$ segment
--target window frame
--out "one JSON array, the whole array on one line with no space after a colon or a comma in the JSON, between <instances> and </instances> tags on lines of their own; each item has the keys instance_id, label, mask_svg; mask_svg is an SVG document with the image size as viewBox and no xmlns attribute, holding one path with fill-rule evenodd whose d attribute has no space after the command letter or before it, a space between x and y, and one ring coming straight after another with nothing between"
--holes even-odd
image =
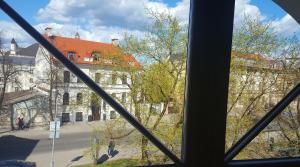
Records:
<instances>
[{"instance_id":1,"label":"window frame","mask_svg":"<svg viewBox=\"0 0 300 167\"><path fill-rule=\"evenodd\" d=\"M203 166L211 167L218 166L284 166L300 166L300 158L287 158L254 160L228 161L224 161L224 154L227 102L228 90L230 60L231 44L233 26L234 8L234 4L235 0L219 1L217 5L215 1L205 0L190 0L190 13L189 36L186 83L186 93L184 119L182 154L182 158L179 159L142 125L136 120L114 99L102 89L89 77L71 62L57 49L15 11L4 1L4 0L0 0L0 8L27 32L37 41L42 45L73 73L82 80L111 106L130 123L153 143L157 147L172 160L176 163L172 165L158 165L161 166L186 166L190 167ZM282 100L284 104L277 104L269 113L276 109L279 114L283 109L279 106L289 105L287 100L293 98L289 94ZM300 91L300 84L289 93L299 95ZM252 127L257 130L262 130L262 128ZM266 116L272 120L270 116Z\"/></svg>"},{"instance_id":2,"label":"window frame","mask_svg":"<svg viewBox=\"0 0 300 167\"><path fill-rule=\"evenodd\" d=\"M67 51L67 57L70 61L74 62L72 61L75 61L76 56L76 52L74 51Z\"/></svg>"},{"instance_id":3,"label":"window frame","mask_svg":"<svg viewBox=\"0 0 300 167\"><path fill-rule=\"evenodd\" d=\"M64 92L63 96L63 100L62 104L65 105L69 105L70 100L70 96L69 92Z\"/></svg>"},{"instance_id":4,"label":"window frame","mask_svg":"<svg viewBox=\"0 0 300 167\"><path fill-rule=\"evenodd\" d=\"M70 71L66 70L64 70L63 73L63 77L64 83L70 83L71 81L71 75ZM68 75L67 76L67 74L68 74Z\"/></svg>"},{"instance_id":5,"label":"window frame","mask_svg":"<svg viewBox=\"0 0 300 167\"><path fill-rule=\"evenodd\" d=\"M100 72L96 72L95 75L95 81L96 83L100 83L101 81L102 74Z\"/></svg>"},{"instance_id":6,"label":"window frame","mask_svg":"<svg viewBox=\"0 0 300 167\"><path fill-rule=\"evenodd\" d=\"M76 94L76 104L78 105L82 105L83 103L83 94L80 92Z\"/></svg>"}]
</instances>

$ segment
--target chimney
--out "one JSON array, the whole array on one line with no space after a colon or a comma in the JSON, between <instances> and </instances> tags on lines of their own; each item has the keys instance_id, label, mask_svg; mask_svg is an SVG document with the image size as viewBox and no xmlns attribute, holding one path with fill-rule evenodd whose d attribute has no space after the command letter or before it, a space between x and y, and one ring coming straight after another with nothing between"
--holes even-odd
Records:
<instances>
[{"instance_id":1,"label":"chimney","mask_svg":"<svg viewBox=\"0 0 300 167\"><path fill-rule=\"evenodd\" d=\"M112 38L111 40L113 45L116 46L118 46L118 39L116 38Z\"/></svg>"},{"instance_id":2,"label":"chimney","mask_svg":"<svg viewBox=\"0 0 300 167\"><path fill-rule=\"evenodd\" d=\"M10 53L11 55L15 55L17 50L17 44L14 38L12 38L10 48Z\"/></svg>"},{"instance_id":3,"label":"chimney","mask_svg":"<svg viewBox=\"0 0 300 167\"><path fill-rule=\"evenodd\" d=\"M75 37L75 39L80 39L80 36L78 32L76 32Z\"/></svg>"},{"instance_id":4,"label":"chimney","mask_svg":"<svg viewBox=\"0 0 300 167\"><path fill-rule=\"evenodd\" d=\"M52 33L52 28L50 27L46 27L45 30L45 34L44 32L45 36L49 37L52 36L51 31Z\"/></svg>"}]
</instances>

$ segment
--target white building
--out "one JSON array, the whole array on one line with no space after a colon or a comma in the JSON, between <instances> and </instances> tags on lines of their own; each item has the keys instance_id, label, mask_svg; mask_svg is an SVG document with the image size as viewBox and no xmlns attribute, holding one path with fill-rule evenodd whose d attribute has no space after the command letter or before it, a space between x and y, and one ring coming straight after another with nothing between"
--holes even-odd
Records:
<instances>
[{"instance_id":1,"label":"white building","mask_svg":"<svg viewBox=\"0 0 300 167\"><path fill-rule=\"evenodd\" d=\"M24 48L23 47L19 47L15 39L12 39L10 46L10 50L1 55L0 60L1 67L0 70L0 87L3 92L4 87L5 85L5 92L17 92L23 90L32 90L35 86L33 73L35 68L35 56L36 56L39 49L39 45L38 44L34 44ZM4 67L4 72L3 69L3 65Z\"/></svg>"},{"instance_id":2,"label":"white building","mask_svg":"<svg viewBox=\"0 0 300 167\"><path fill-rule=\"evenodd\" d=\"M59 36L51 35L51 29L48 28L46 32L45 37L53 44L68 58L97 83L107 92L113 96L127 108L131 108L128 94L129 90L127 84L130 84L129 76L125 69L129 67L137 69L141 67L139 63L132 55L127 55L118 47L117 40L113 38L112 43L104 43L84 40L80 39L78 32L73 39ZM53 88L58 89L58 94L57 107L59 115L61 114L63 121L76 121L99 120L106 120L116 118L117 114L105 101L95 95L90 88L89 88L65 67L59 64L56 59L52 56L44 49L40 47L40 51L37 51L34 75L37 86L39 88L49 89L50 80L49 79L50 67L49 60L53 63L55 67L51 67L57 69L55 81L53 83Z\"/></svg>"},{"instance_id":3,"label":"white building","mask_svg":"<svg viewBox=\"0 0 300 167\"><path fill-rule=\"evenodd\" d=\"M5 92L14 92L24 90L37 90L46 92L53 91L53 98L52 109L55 110L55 89L58 89L57 107L58 115L61 116L63 121L75 121L104 120L116 118L117 113L103 100L95 95L90 88L89 88L73 74L71 74L67 68L63 66L39 44L33 44L25 48L19 48L14 38L11 43L11 47L6 56L13 60L12 64L27 70L17 75L16 79L11 82ZM106 91L123 104L130 110L129 89L127 85L131 83L130 82L126 68L130 67L136 69L140 68L139 62L131 55L125 54L118 46L117 40L113 38L112 43L104 43L84 40L80 39L78 32L73 39L59 36L51 35L51 28L46 29L45 37L63 53L67 57L96 82ZM16 83L20 83L17 88ZM53 80L51 81L51 73Z\"/></svg>"}]
</instances>

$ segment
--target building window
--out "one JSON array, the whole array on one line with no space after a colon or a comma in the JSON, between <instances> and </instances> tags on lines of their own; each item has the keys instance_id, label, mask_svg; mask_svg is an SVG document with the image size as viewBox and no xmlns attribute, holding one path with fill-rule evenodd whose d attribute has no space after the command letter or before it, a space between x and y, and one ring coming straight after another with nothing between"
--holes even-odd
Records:
<instances>
[{"instance_id":1,"label":"building window","mask_svg":"<svg viewBox=\"0 0 300 167\"><path fill-rule=\"evenodd\" d=\"M32 74L33 74L33 69L30 69L29 73Z\"/></svg>"},{"instance_id":2,"label":"building window","mask_svg":"<svg viewBox=\"0 0 300 167\"><path fill-rule=\"evenodd\" d=\"M63 105L69 105L69 93L64 93L63 96Z\"/></svg>"},{"instance_id":3,"label":"building window","mask_svg":"<svg viewBox=\"0 0 300 167\"><path fill-rule=\"evenodd\" d=\"M30 81L28 82L33 83L33 78L30 78Z\"/></svg>"},{"instance_id":4,"label":"building window","mask_svg":"<svg viewBox=\"0 0 300 167\"><path fill-rule=\"evenodd\" d=\"M122 75L122 84L127 84L127 77L124 73L124 75Z\"/></svg>"},{"instance_id":5,"label":"building window","mask_svg":"<svg viewBox=\"0 0 300 167\"><path fill-rule=\"evenodd\" d=\"M71 51L67 53L67 56L69 60L74 61L75 59L76 53L72 51Z\"/></svg>"},{"instance_id":6,"label":"building window","mask_svg":"<svg viewBox=\"0 0 300 167\"><path fill-rule=\"evenodd\" d=\"M82 83L81 78L80 80L77 76L77 83Z\"/></svg>"},{"instance_id":7,"label":"building window","mask_svg":"<svg viewBox=\"0 0 300 167\"><path fill-rule=\"evenodd\" d=\"M122 94L122 103L126 103L126 93L124 91Z\"/></svg>"},{"instance_id":8,"label":"building window","mask_svg":"<svg viewBox=\"0 0 300 167\"><path fill-rule=\"evenodd\" d=\"M33 87L30 87L30 90L33 90Z\"/></svg>"},{"instance_id":9,"label":"building window","mask_svg":"<svg viewBox=\"0 0 300 167\"><path fill-rule=\"evenodd\" d=\"M133 62L129 62L129 66L134 66L136 64Z\"/></svg>"},{"instance_id":10,"label":"building window","mask_svg":"<svg viewBox=\"0 0 300 167\"><path fill-rule=\"evenodd\" d=\"M64 83L70 83L70 72L68 71L64 71Z\"/></svg>"},{"instance_id":11,"label":"building window","mask_svg":"<svg viewBox=\"0 0 300 167\"><path fill-rule=\"evenodd\" d=\"M110 110L110 119L116 119L116 112L112 110L111 112Z\"/></svg>"},{"instance_id":12,"label":"building window","mask_svg":"<svg viewBox=\"0 0 300 167\"><path fill-rule=\"evenodd\" d=\"M106 111L106 103L103 99L103 110Z\"/></svg>"},{"instance_id":13,"label":"building window","mask_svg":"<svg viewBox=\"0 0 300 167\"><path fill-rule=\"evenodd\" d=\"M95 76L95 81L96 83L100 83L101 78L101 74L100 73L96 73Z\"/></svg>"},{"instance_id":14,"label":"building window","mask_svg":"<svg viewBox=\"0 0 300 167\"><path fill-rule=\"evenodd\" d=\"M99 61L101 57L101 54L99 52L95 51L93 51L92 54L93 61Z\"/></svg>"},{"instance_id":15,"label":"building window","mask_svg":"<svg viewBox=\"0 0 300 167\"><path fill-rule=\"evenodd\" d=\"M19 91L19 87L15 87L15 92L18 92Z\"/></svg>"},{"instance_id":16,"label":"building window","mask_svg":"<svg viewBox=\"0 0 300 167\"><path fill-rule=\"evenodd\" d=\"M81 105L82 103L82 93L78 93L77 96L77 105Z\"/></svg>"},{"instance_id":17,"label":"building window","mask_svg":"<svg viewBox=\"0 0 300 167\"><path fill-rule=\"evenodd\" d=\"M116 74L112 74L111 77L111 84L114 85L116 84L117 79L117 75Z\"/></svg>"},{"instance_id":18,"label":"building window","mask_svg":"<svg viewBox=\"0 0 300 167\"><path fill-rule=\"evenodd\" d=\"M4 78L2 77L0 77L0 82L4 82Z\"/></svg>"}]
</instances>

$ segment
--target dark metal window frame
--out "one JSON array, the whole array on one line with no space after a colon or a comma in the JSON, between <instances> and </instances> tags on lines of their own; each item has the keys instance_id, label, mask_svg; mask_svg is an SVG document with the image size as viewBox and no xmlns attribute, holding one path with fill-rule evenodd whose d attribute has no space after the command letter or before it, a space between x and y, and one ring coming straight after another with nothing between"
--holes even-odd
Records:
<instances>
[{"instance_id":1,"label":"dark metal window frame","mask_svg":"<svg viewBox=\"0 0 300 167\"><path fill-rule=\"evenodd\" d=\"M201 0L191 0L190 11L189 38L187 68L184 122L182 150L182 155L181 159L175 155L115 100L101 88L88 76L84 73L49 42L3 0L0 0L0 8L27 32L38 42L42 45L73 73L79 78L97 94L110 104L113 108L146 137L175 163L170 165L158 165L161 166L211 167L234 166L240 167L245 166L300 166L300 158L287 158L252 160L242 160L236 161L232 159L282 111L300 92L300 83L248 132L224 155L227 103L230 62L231 45L233 25L234 7L234 0L221 1Z\"/></svg>"}]
</instances>

